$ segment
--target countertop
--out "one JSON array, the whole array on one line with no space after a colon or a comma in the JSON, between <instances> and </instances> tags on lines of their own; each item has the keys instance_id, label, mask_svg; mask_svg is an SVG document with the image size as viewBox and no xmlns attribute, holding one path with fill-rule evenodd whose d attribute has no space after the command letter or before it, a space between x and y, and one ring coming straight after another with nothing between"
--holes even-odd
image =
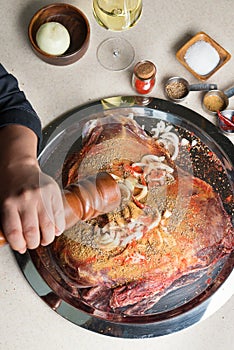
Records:
<instances>
[{"instance_id":1,"label":"countertop","mask_svg":"<svg viewBox=\"0 0 234 350\"><path fill-rule=\"evenodd\" d=\"M234 10L234 0L195 0L159 1L143 0L143 14L138 24L130 30L120 33L114 33L101 28L95 21L92 14L92 1L78 0L67 2L81 9L89 19L91 30L90 48L81 60L69 66L58 67L47 64L34 55L28 42L27 27L32 15L50 1L14 0L2 1L0 19L1 63L18 78L20 86L24 91L41 118L43 126L77 107L104 97L120 95L134 95L130 79L133 66L124 71L112 72L106 70L97 62L96 49L103 39L113 36L120 36L131 42L135 50L134 63L144 59L152 60L157 67L157 83L150 96L165 99L163 88L163 81L170 76L181 76L188 80L190 84L199 82L175 59L175 53L187 40L201 30L207 33L230 53L234 56L234 45L233 36L234 28L232 14ZM78 348L83 350L93 348L98 350L113 349L123 350L131 348L138 349L151 349L210 350L228 349L233 347L234 320L234 295L221 308L207 319L177 333L150 339L129 339L113 338L88 331L77 326L58 315L43 302L33 290L25 279L9 246L4 246L0 252L0 349L6 350L15 349L63 349L68 350ZM210 78L208 82L218 84L219 89L226 90L234 85L234 57L230 61ZM181 104L209 119L212 123L216 123L215 117L208 115L201 107L201 92L192 92ZM234 110L234 97L229 99L229 108ZM233 135L230 140L234 142Z\"/></svg>"}]
</instances>

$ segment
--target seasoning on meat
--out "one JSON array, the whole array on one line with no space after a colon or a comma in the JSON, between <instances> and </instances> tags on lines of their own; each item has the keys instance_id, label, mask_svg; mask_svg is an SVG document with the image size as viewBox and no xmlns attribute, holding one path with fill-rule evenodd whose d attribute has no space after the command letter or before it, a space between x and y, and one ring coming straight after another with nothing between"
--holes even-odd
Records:
<instances>
[{"instance_id":1,"label":"seasoning on meat","mask_svg":"<svg viewBox=\"0 0 234 350\"><path fill-rule=\"evenodd\" d=\"M98 305L102 310L133 314L143 313L155 303L179 281L181 277L188 278L191 274L204 271L233 250L234 242L234 233L230 218L223 206L219 194L215 192L212 186L192 173L193 169L187 171L188 163L183 170L175 161L178 150L179 139L175 131L161 121L152 138L133 120L125 117L108 116L91 122L85 128L83 148L69 158L65 164L64 181L65 185L96 171L104 170L112 174L122 187L124 194L124 200L118 209L106 215L102 215L87 222L80 222L55 240L51 248L61 269L74 282L87 288L81 290L81 297L91 305ZM193 140L194 147L199 147L197 141ZM207 151L208 157L214 156Z\"/></svg>"}]
</instances>

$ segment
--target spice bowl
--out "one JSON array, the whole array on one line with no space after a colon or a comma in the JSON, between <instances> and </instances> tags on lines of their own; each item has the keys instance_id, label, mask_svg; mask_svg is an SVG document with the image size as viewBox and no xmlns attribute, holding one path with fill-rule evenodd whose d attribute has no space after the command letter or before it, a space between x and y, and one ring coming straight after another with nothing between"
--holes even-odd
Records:
<instances>
[{"instance_id":1,"label":"spice bowl","mask_svg":"<svg viewBox=\"0 0 234 350\"><path fill-rule=\"evenodd\" d=\"M209 84L205 83L193 84L190 85L188 81L185 79L181 77L170 77L166 82L164 87L165 95L171 100L175 102L180 102L184 100L188 95L190 91L200 91L205 90L205 91L217 89L217 85L215 84Z\"/></svg>"},{"instance_id":2,"label":"spice bowl","mask_svg":"<svg viewBox=\"0 0 234 350\"><path fill-rule=\"evenodd\" d=\"M230 60L231 54L227 51L208 35L204 32L201 31L194 36L183 46L177 51L176 56L177 60L192 74L199 80L204 81L211 77L214 73L218 71L224 64Z\"/></svg>"},{"instance_id":3,"label":"spice bowl","mask_svg":"<svg viewBox=\"0 0 234 350\"><path fill-rule=\"evenodd\" d=\"M233 96L234 94L234 87L224 91L220 90L215 90L209 91L203 96L202 105L204 110L209 113L214 115L216 114L218 110L223 111L228 107L229 103L229 98Z\"/></svg>"},{"instance_id":4,"label":"spice bowl","mask_svg":"<svg viewBox=\"0 0 234 350\"><path fill-rule=\"evenodd\" d=\"M225 122L218 116L218 125L220 129L222 132L227 134L232 135L234 134L234 127L231 127ZM222 111L222 115L227 119L231 121L234 125L234 110L230 110L226 109L225 111Z\"/></svg>"},{"instance_id":5,"label":"spice bowl","mask_svg":"<svg viewBox=\"0 0 234 350\"><path fill-rule=\"evenodd\" d=\"M32 18L29 24L28 31L28 35L31 46L35 54L44 61L52 65L63 66L71 64L79 60L86 52L88 48L90 39L90 25L85 15L76 7L65 3L55 3L46 6L37 11ZM60 55L55 55L49 54L39 48L36 38L37 32L42 25L49 22L54 22L62 24L67 30L70 36L70 44L66 52Z\"/></svg>"},{"instance_id":6,"label":"spice bowl","mask_svg":"<svg viewBox=\"0 0 234 350\"><path fill-rule=\"evenodd\" d=\"M170 77L166 82L164 88L165 95L171 100L175 102L179 102L183 101L188 94L189 92L189 85L187 81L183 78L179 77Z\"/></svg>"}]
</instances>

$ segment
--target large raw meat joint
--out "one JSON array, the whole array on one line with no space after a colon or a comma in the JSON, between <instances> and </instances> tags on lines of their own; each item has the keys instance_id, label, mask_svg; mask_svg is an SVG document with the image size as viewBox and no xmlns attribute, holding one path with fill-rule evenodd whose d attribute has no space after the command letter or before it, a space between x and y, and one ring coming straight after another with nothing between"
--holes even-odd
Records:
<instances>
[{"instance_id":1,"label":"large raw meat joint","mask_svg":"<svg viewBox=\"0 0 234 350\"><path fill-rule=\"evenodd\" d=\"M234 233L230 216L224 208L220 197L210 184L178 166L176 160L181 148L186 146L185 140L181 140L172 126L162 122L149 134L131 118L125 117L109 116L90 121L84 127L82 149L69 156L64 167L64 186L101 171L106 171L118 182L122 195L121 205L115 210L91 220L79 222L56 239L52 247L53 254L62 272L81 289L81 296L88 303L102 310L134 314L144 313L164 295L181 284L181 277L187 283L211 266L230 253L234 246Z\"/></svg>"}]
</instances>

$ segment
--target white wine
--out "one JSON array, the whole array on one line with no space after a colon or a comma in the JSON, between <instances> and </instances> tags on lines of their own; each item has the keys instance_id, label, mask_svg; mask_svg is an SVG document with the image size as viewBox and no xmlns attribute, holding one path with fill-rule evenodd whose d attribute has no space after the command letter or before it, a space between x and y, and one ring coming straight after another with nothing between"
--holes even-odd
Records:
<instances>
[{"instance_id":1,"label":"white wine","mask_svg":"<svg viewBox=\"0 0 234 350\"><path fill-rule=\"evenodd\" d=\"M135 25L141 15L142 11L142 0L93 0L93 12L96 19L99 24L107 29L114 31L120 31L128 29Z\"/></svg>"}]
</instances>

